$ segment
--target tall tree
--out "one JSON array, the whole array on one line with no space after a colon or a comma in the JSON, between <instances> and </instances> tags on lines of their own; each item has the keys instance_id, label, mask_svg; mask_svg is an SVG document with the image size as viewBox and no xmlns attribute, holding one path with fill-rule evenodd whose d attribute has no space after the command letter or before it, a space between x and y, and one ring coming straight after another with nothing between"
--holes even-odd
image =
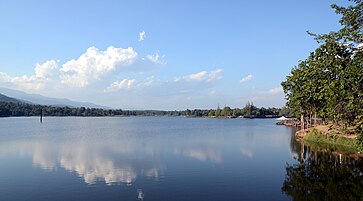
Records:
<instances>
[{"instance_id":1,"label":"tall tree","mask_svg":"<svg viewBox=\"0 0 363 201\"><path fill-rule=\"evenodd\" d=\"M341 122L347 125L356 124L360 122L363 125L361 118L363 105L363 85L363 48L358 43L362 42L363 36L363 3L359 0L355 0L353 5L346 7L341 7L334 4L332 6L336 13L342 15L340 22L342 27L339 31L319 35L313 34L316 40L322 44L303 61L299 62L298 66L292 69L291 73L282 84L287 100L287 104L292 111L301 116L302 125L304 123L304 116L309 117L311 125L312 114L317 112L319 116L337 122Z\"/></svg>"}]
</instances>

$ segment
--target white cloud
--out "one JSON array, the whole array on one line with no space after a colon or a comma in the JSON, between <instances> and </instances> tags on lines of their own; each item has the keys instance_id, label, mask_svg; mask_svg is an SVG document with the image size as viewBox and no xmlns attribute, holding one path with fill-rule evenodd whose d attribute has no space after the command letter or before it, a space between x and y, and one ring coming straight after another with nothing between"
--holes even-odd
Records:
<instances>
[{"instance_id":1,"label":"white cloud","mask_svg":"<svg viewBox=\"0 0 363 201\"><path fill-rule=\"evenodd\" d=\"M262 106L273 107L282 107L285 103L286 102L280 100L284 100L284 95L282 87L276 87L265 91L261 91L255 94L250 98L249 99L253 101L256 105Z\"/></svg>"},{"instance_id":2,"label":"white cloud","mask_svg":"<svg viewBox=\"0 0 363 201\"><path fill-rule=\"evenodd\" d=\"M250 73L250 75L248 75L244 77L240 80L240 83L243 83L249 81L253 79L253 77Z\"/></svg>"},{"instance_id":3,"label":"white cloud","mask_svg":"<svg viewBox=\"0 0 363 201\"><path fill-rule=\"evenodd\" d=\"M36 67L34 68L35 74L30 76L25 75L19 76L11 76L5 73L1 72L0 73L0 82L4 84L3 85L7 86L14 87L24 90L30 90L28 91L39 90L44 89L49 83L51 80L51 78L58 74L57 69L58 63L54 60L51 60L47 61L42 64L36 64Z\"/></svg>"},{"instance_id":4,"label":"white cloud","mask_svg":"<svg viewBox=\"0 0 363 201\"><path fill-rule=\"evenodd\" d=\"M130 89L135 83L135 79L130 80L128 79L124 79L120 81L117 81L113 82L110 86L105 89L104 92L112 92L124 89Z\"/></svg>"},{"instance_id":5,"label":"white cloud","mask_svg":"<svg viewBox=\"0 0 363 201\"><path fill-rule=\"evenodd\" d=\"M60 70L61 74L61 82L67 84L78 87L84 87L88 85L91 81L99 79L103 75L115 70L119 67L129 65L135 61L137 57L137 53L130 47L126 49L120 48L116 48L111 46L105 51L100 51L95 47L91 47L87 49L87 51L76 60L73 59L63 64Z\"/></svg>"},{"instance_id":6,"label":"white cloud","mask_svg":"<svg viewBox=\"0 0 363 201\"><path fill-rule=\"evenodd\" d=\"M139 37L138 41L143 41L144 39L145 41L146 35L145 31L141 31L143 32L139 32Z\"/></svg>"},{"instance_id":7,"label":"white cloud","mask_svg":"<svg viewBox=\"0 0 363 201\"><path fill-rule=\"evenodd\" d=\"M9 75L3 72L0 72L0 82L4 83L5 82L9 82L11 78Z\"/></svg>"},{"instance_id":8,"label":"white cloud","mask_svg":"<svg viewBox=\"0 0 363 201\"><path fill-rule=\"evenodd\" d=\"M57 60L51 60L31 66L33 73L22 75L11 75L4 72L0 72L0 86L51 97L60 97L80 101L89 101L91 97L93 102L100 104L114 107L133 108L137 105L138 109L144 107L145 102L153 98L155 102L154 107L159 107L160 101L160 96L171 96L177 93L177 91L186 88L198 88L188 85L199 85L199 82L191 83L184 82L180 83L168 82L152 76L150 72L160 68L161 64L165 64L164 56L156 51L148 56L146 54L141 56L132 48L119 48L111 46L105 49L98 49L95 47L91 47L80 53L77 57L61 62ZM114 97L121 96L126 93L131 97L123 102ZM118 93L115 91L121 91L124 93ZM142 60L143 56L146 60ZM107 97L112 96L113 98Z\"/></svg>"},{"instance_id":9,"label":"white cloud","mask_svg":"<svg viewBox=\"0 0 363 201\"><path fill-rule=\"evenodd\" d=\"M146 56L147 59L155 64L159 64L163 65L167 63L166 62L164 58L165 58L165 55L161 56L160 57L158 53L154 54L150 54ZM144 58L143 59L144 61Z\"/></svg>"},{"instance_id":10,"label":"white cloud","mask_svg":"<svg viewBox=\"0 0 363 201\"><path fill-rule=\"evenodd\" d=\"M278 87L271 89L267 92L270 94L278 94L283 92L283 88L281 87Z\"/></svg>"},{"instance_id":11,"label":"white cloud","mask_svg":"<svg viewBox=\"0 0 363 201\"><path fill-rule=\"evenodd\" d=\"M222 79L222 76L220 75L222 71L222 69L216 69L214 70L209 72L205 71L201 71L197 73L188 75L187 76L179 77L175 78L174 81L177 82L183 81L190 82L211 82Z\"/></svg>"},{"instance_id":12,"label":"white cloud","mask_svg":"<svg viewBox=\"0 0 363 201\"><path fill-rule=\"evenodd\" d=\"M23 90L28 90L32 91L33 90L40 90L44 88L46 80L43 78L32 76L29 77L25 75L22 76L12 77L11 76L10 83L10 84L14 85L18 88L25 89Z\"/></svg>"},{"instance_id":13,"label":"white cloud","mask_svg":"<svg viewBox=\"0 0 363 201\"><path fill-rule=\"evenodd\" d=\"M105 87L106 80L111 80L123 73L140 73L148 71L161 64L165 64L164 56L160 56L159 53L147 55L144 60L138 58L138 54L132 47L124 48L117 48L110 45L106 50L102 51L95 47L90 47L82 54L78 58L72 59L60 64L58 60L50 60L35 65L34 69L34 73L30 75L12 76L4 72L0 72L0 86L7 87L27 91L37 91L45 95L51 96L63 94L64 96L74 93L77 88L85 88L84 92L91 89L86 87L93 83L92 88L96 92L121 90L129 88L135 84L135 80L127 80L126 85L124 80L112 83L106 90ZM155 78L146 78L148 79L144 82L145 86L153 84L156 81ZM53 93L57 90L57 93Z\"/></svg>"},{"instance_id":14,"label":"white cloud","mask_svg":"<svg viewBox=\"0 0 363 201\"><path fill-rule=\"evenodd\" d=\"M57 70L58 66L57 62L54 60L49 60L42 64L36 64L35 71L35 76L41 78L48 78L52 77L57 74Z\"/></svg>"}]
</instances>

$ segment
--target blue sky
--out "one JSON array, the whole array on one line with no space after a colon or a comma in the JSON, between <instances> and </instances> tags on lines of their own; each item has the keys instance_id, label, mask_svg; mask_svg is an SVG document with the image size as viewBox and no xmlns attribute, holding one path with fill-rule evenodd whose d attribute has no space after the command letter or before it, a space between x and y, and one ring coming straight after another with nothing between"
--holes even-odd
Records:
<instances>
[{"instance_id":1,"label":"blue sky","mask_svg":"<svg viewBox=\"0 0 363 201\"><path fill-rule=\"evenodd\" d=\"M249 101L260 107L282 107L285 103L280 84L298 61L307 57L318 45L306 32L325 33L339 29L338 17L330 7L330 3L347 4L347 1L318 1L314 0L298 1L281 0L277 1L194 1L190 0L178 1L131 0L127 1L28 1L6 0L0 2L0 82L1 86L53 97L60 97L80 101L87 101L116 108L129 109L161 109L168 110L194 108L215 108L219 106L242 107Z\"/></svg>"}]
</instances>

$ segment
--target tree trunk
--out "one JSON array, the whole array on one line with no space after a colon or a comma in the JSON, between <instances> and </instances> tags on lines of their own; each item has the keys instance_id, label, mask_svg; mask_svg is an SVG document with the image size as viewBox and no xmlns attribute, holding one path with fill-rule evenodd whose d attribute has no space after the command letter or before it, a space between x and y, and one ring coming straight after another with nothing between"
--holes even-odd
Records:
<instances>
[{"instance_id":1,"label":"tree trunk","mask_svg":"<svg viewBox=\"0 0 363 201\"><path fill-rule=\"evenodd\" d=\"M317 121L316 116L316 110L314 113L314 126L316 126L316 119Z\"/></svg>"},{"instance_id":2,"label":"tree trunk","mask_svg":"<svg viewBox=\"0 0 363 201\"><path fill-rule=\"evenodd\" d=\"M312 126L312 111L310 111L310 120L309 118L310 122L309 125L310 123L310 129Z\"/></svg>"},{"instance_id":3,"label":"tree trunk","mask_svg":"<svg viewBox=\"0 0 363 201\"><path fill-rule=\"evenodd\" d=\"M304 120L304 116L305 115L301 114L301 121L300 119L301 123L301 130L303 130L304 132L305 124Z\"/></svg>"}]
</instances>

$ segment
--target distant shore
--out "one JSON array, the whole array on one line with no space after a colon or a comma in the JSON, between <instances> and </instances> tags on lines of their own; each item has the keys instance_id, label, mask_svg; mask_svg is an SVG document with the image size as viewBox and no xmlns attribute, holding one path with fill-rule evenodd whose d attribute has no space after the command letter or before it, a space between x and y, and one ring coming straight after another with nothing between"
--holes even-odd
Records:
<instances>
[{"instance_id":1,"label":"distant shore","mask_svg":"<svg viewBox=\"0 0 363 201\"><path fill-rule=\"evenodd\" d=\"M286 114L287 110L283 108L263 108L265 107L258 108L249 103L243 108L231 108L226 106L222 109L219 108L215 109L201 109L171 110L167 111L159 110L133 110L111 109L77 107L59 106L39 105L20 102L5 102L0 100L0 117L23 116L40 116L41 114L44 116L177 116L200 117L223 118L236 118L240 117L249 118L276 118Z\"/></svg>"}]
</instances>

